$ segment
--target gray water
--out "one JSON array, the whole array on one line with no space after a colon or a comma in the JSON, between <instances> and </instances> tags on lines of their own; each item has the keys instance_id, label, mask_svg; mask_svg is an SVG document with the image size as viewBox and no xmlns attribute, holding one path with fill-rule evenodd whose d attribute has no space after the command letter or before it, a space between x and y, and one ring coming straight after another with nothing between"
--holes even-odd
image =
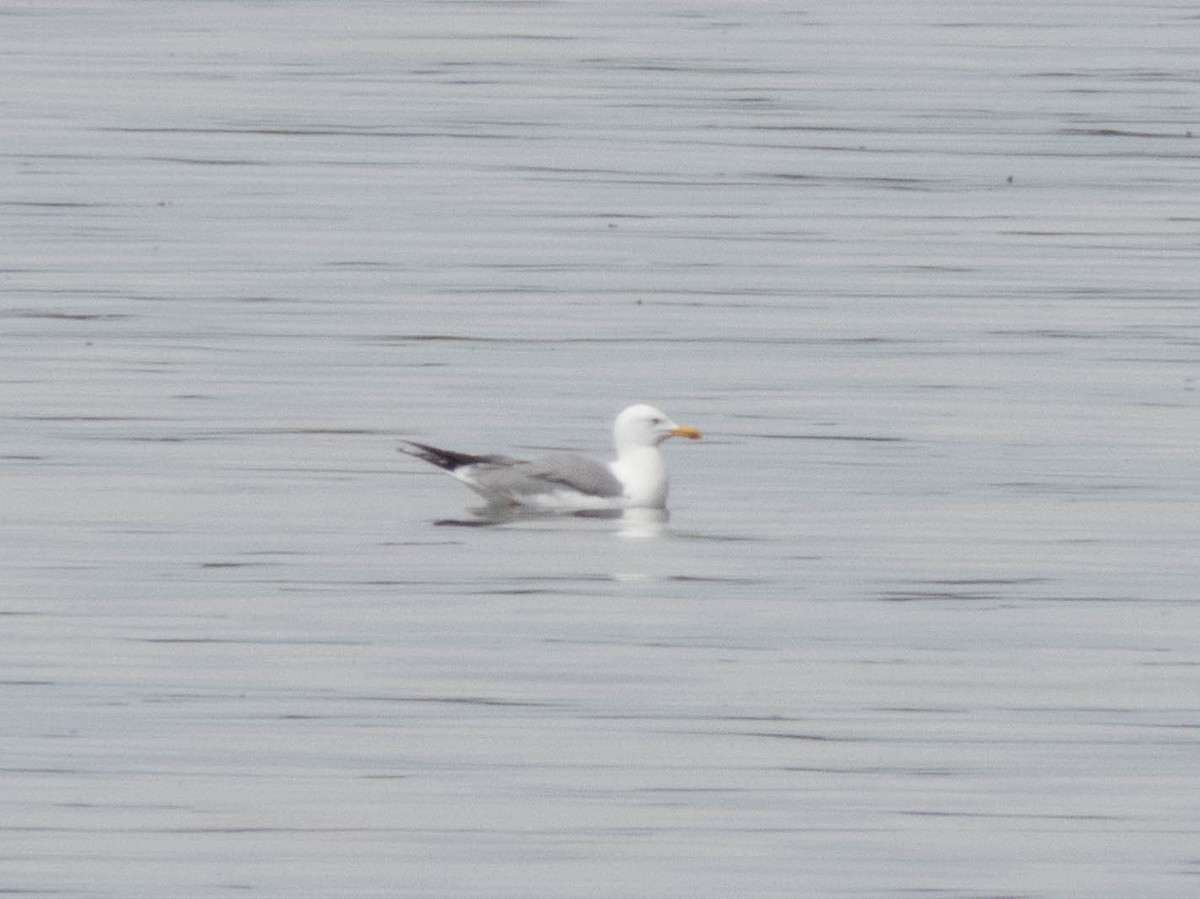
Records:
<instances>
[{"instance_id":1,"label":"gray water","mask_svg":"<svg viewBox=\"0 0 1200 899\"><path fill-rule=\"evenodd\" d=\"M658 897L1192 897L1200 887L1200 480L1197 469L1200 350L1200 18L1193 3L723 2L81 2L0 9L2 501L0 892L33 896ZM404 437L471 451L607 453L611 418L629 401L655 402L706 439L669 445L672 520L655 535L609 520L550 518L479 529L437 526L476 504L461 484L394 451Z\"/></svg>"}]
</instances>

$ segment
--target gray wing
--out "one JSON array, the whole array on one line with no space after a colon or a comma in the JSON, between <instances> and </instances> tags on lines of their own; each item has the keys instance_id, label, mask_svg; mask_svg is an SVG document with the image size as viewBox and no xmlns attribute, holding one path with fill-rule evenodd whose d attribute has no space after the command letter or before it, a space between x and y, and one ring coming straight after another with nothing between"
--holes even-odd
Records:
<instances>
[{"instance_id":1,"label":"gray wing","mask_svg":"<svg viewBox=\"0 0 1200 899\"><path fill-rule=\"evenodd\" d=\"M489 492L516 498L544 493L557 488L571 489L587 495L603 498L615 498L623 495L623 486L606 465L585 457L573 454L560 453L533 460L491 465L485 464L474 466L471 474L478 487Z\"/></svg>"}]
</instances>

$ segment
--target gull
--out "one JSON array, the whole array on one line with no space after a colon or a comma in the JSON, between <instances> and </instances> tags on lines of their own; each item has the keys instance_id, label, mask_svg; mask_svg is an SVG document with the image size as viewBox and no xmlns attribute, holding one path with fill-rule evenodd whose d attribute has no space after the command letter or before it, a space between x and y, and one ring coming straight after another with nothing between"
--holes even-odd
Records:
<instances>
[{"instance_id":1,"label":"gull","mask_svg":"<svg viewBox=\"0 0 1200 899\"><path fill-rule=\"evenodd\" d=\"M671 436L698 439L701 435L696 428L677 424L658 409L643 403L627 407L617 416L612 429L617 458L607 464L573 453L557 453L527 461L501 455L473 455L409 441L399 450L444 469L483 497L492 509L519 508L535 511L571 513L604 510L665 509L669 483L660 445Z\"/></svg>"}]
</instances>

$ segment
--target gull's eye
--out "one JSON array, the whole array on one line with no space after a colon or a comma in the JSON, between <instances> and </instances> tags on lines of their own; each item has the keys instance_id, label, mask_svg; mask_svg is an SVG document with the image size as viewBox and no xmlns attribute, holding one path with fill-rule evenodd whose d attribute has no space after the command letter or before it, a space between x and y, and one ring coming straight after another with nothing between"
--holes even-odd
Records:
<instances>
[{"instance_id":1,"label":"gull's eye","mask_svg":"<svg viewBox=\"0 0 1200 899\"><path fill-rule=\"evenodd\" d=\"M663 423L663 419L657 417L651 418L651 424L656 425L660 425Z\"/></svg>"}]
</instances>

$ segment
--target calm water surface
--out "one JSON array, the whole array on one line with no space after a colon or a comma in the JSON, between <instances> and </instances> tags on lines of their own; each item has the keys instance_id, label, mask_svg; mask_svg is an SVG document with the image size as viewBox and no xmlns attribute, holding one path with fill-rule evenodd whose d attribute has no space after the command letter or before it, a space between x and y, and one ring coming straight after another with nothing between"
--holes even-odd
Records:
<instances>
[{"instance_id":1,"label":"calm water surface","mask_svg":"<svg viewBox=\"0 0 1200 899\"><path fill-rule=\"evenodd\" d=\"M44 896L504 896L1187 897L1200 886L1199 301L1200 20L1192 3L684 3L81 2L0 9L3 447L0 892ZM611 417L641 399L706 432L704 442L671 445L672 520L656 535L604 520L544 519L488 528L437 527L475 504L459 484L394 452L403 437L479 451L607 450Z\"/></svg>"}]
</instances>

